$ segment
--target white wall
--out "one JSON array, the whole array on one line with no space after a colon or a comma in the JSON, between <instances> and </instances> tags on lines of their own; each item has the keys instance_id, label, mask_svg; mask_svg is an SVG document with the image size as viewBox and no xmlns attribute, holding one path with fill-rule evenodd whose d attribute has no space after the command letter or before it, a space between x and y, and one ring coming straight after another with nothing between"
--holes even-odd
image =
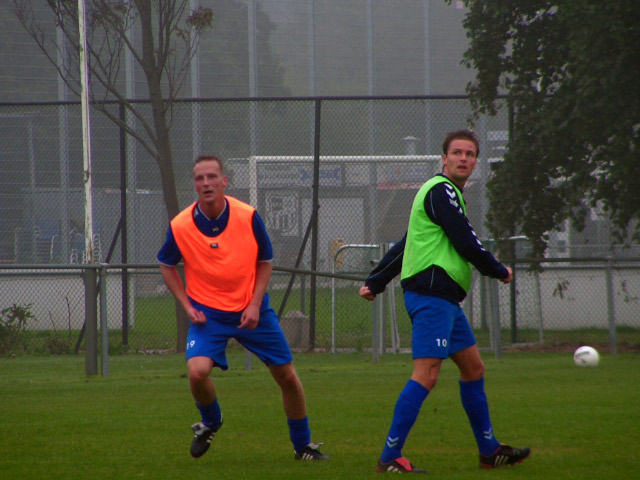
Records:
<instances>
[{"instance_id":1,"label":"white wall","mask_svg":"<svg viewBox=\"0 0 640 480\"><path fill-rule=\"evenodd\" d=\"M47 276L45 272L40 276L9 276L6 271L0 272L0 311L15 304L19 306L32 305L30 309L38 321L28 321L27 330L55 330L63 332L69 329L76 330L80 329L84 323L85 315L84 283L79 270L77 271L67 271L70 276ZM117 275L107 275L107 309L108 327L113 330L122 328L121 297L121 278ZM129 315L129 326L133 327L135 322L132 310ZM133 298L133 282L131 282L130 298ZM98 316L100 311L100 306L98 301Z\"/></svg>"},{"instance_id":2,"label":"white wall","mask_svg":"<svg viewBox=\"0 0 640 480\"><path fill-rule=\"evenodd\" d=\"M517 322L519 328L539 329L538 304L541 310L544 330L567 330L583 328L594 328L607 329L609 325L605 270L601 268L592 270L570 269L548 269L539 274L539 296L537 295L535 274L522 270L516 271L517 305ZM617 326L627 326L640 327L640 270L613 270L614 307ZM510 329L510 289L508 285L499 284L501 328ZM475 281L473 288L473 327L480 325L480 281Z\"/></svg>"}]
</instances>

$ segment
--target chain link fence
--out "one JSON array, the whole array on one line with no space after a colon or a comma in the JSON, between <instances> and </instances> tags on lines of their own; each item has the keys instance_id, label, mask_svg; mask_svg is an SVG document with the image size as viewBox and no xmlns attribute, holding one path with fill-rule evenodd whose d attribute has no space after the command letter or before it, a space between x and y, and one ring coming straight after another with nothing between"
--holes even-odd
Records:
<instances>
[{"instance_id":1,"label":"chain link fence","mask_svg":"<svg viewBox=\"0 0 640 480\"><path fill-rule=\"evenodd\" d=\"M609 353L640 351L640 323L638 319L640 311L640 258L624 258L604 257L599 259L589 258L528 260L507 259L507 263L515 269L514 281L507 285L481 275L474 271L471 289L462 305L481 349L490 349L498 353L505 349L516 351L572 351L580 345L590 345ZM336 297L333 315L337 331L332 347L339 351L378 345L379 353L405 351L411 349L411 321L406 312L399 281L394 281L372 304L358 305L352 298L362 283L345 280L335 280ZM385 245L348 245L343 259L336 258L337 271L353 274L366 274L367 264L374 265L382 257ZM372 317L378 321L372 327Z\"/></svg>"},{"instance_id":2,"label":"chain link fence","mask_svg":"<svg viewBox=\"0 0 640 480\"><path fill-rule=\"evenodd\" d=\"M399 240L406 230L411 202L421 183L440 170L441 142L446 132L468 126L470 106L466 97L412 97L404 98L328 98L201 100L174 103L171 141L180 207L184 208L196 199L190 174L195 156L212 152L224 158L229 183L227 193L256 206L270 234L274 251L274 273L270 287L272 302L294 349L401 351L411 347L410 331L398 279L375 304L361 300L356 292L387 244ZM27 352L66 353L86 349L86 276L84 267L84 212L82 141L79 103L0 104L0 354ZM513 287L476 277L464 306L481 347L560 348L589 342L606 348L637 349L640 344L640 292L638 248L611 249L607 219L595 211L582 233L566 228L550 233L550 256L563 259L561 263L546 262L538 273L529 270L523 254L512 261L518 274ZM162 280L154 258L169 227L157 163L145 150L102 115L94 112L92 120L92 175L95 260L105 264L98 316L107 317L109 352L152 352L176 349L175 305ZM477 119L474 128L481 141L479 165L464 190L470 219L480 237L488 238L484 222L488 207L485 193L492 163L501 160L508 138L508 113L502 108L497 116ZM142 127L128 119L133 129L143 134ZM120 105L109 104L116 116ZM150 117L148 105L138 105ZM606 254L617 258L607 263Z\"/></svg>"}]
</instances>

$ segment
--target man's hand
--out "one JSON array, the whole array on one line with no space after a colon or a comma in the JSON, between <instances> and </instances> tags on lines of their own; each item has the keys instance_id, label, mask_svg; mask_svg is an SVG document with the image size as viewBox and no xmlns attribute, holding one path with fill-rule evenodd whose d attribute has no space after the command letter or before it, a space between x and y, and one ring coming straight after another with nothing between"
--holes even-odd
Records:
<instances>
[{"instance_id":1,"label":"man's hand","mask_svg":"<svg viewBox=\"0 0 640 480\"><path fill-rule=\"evenodd\" d=\"M511 268L511 267L506 266L508 267L504 267L508 270L509 274L508 277L499 280L503 283L506 284L510 283L513 279L513 272Z\"/></svg>"},{"instance_id":2,"label":"man's hand","mask_svg":"<svg viewBox=\"0 0 640 480\"><path fill-rule=\"evenodd\" d=\"M253 330L258 326L260 309L257 307L250 304L245 309L242 313L241 319L238 328L246 328L249 330Z\"/></svg>"},{"instance_id":3,"label":"man's hand","mask_svg":"<svg viewBox=\"0 0 640 480\"><path fill-rule=\"evenodd\" d=\"M190 306L191 307L187 309L187 315L192 324L196 324L194 325L202 324L206 323L206 317L204 313Z\"/></svg>"},{"instance_id":4,"label":"man's hand","mask_svg":"<svg viewBox=\"0 0 640 480\"><path fill-rule=\"evenodd\" d=\"M367 300L372 301L374 300L376 295L372 292L371 291L367 285L361 287L359 291L359 295L363 298Z\"/></svg>"}]
</instances>

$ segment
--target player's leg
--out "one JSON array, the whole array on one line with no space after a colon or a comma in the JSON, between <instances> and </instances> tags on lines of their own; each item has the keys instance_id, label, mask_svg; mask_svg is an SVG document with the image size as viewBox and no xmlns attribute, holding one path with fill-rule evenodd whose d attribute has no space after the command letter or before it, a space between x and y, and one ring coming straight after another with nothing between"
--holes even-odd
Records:
<instances>
[{"instance_id":1,"label":"player's leg","mask_svg":"<svg viewBox=\"0 0 640 480\"><path fill-rule=\"evenodd\" d=\"M484 387L484 374L485 368L469 324L461 308L457 314L451 338L452 350L457 350L450 356L460 370L460 392L462 404L470 423L480 454L480 465L490 467L519 462L529 455L529 449L525 447L520 449L510 447L499 443L494 434L490 418L488 403Z\"/></svg>"},{"instance_id":2,"label":"player's leg","mask_svg":"<svg viewBox=\"0 0 640 480\"><path fill-rule=\"evenodd\" d=\"M223 369L227 368L226 358L224 353L228 336L220 325L212 319L208 319L205 325L191 325L188 333L186 354L188 379L191 392L201 416L201 421L196 423L191 426L194 436L191 445L191 455L196 458L202 456L209 448L213 438L222 425L223 419L214 383L210 376L214 365Z\"/></svg>"},{"instance_id":3,"label":"player's leg","mask_svg":"<svg viewBox=\"0 0 640 480\"><path fill-rule=\"evenodd\" d=\"M417 382L429 391L433 390L436 384L442 364L443 360L442 358L414 358L414 368L410 379Z\"/></svg>"},{"instance_id":4,"label":"player's leg","mask_svg":"<svg viewBox=\"0 0 640 480\"><path fill-rule=\"evenodd\" d=\"M287 418L292 419L301 419L306 417L306 404L304 390L296 371L291 362L284 365L270 365L268 367L274 379L281 389L283 405Z\"/></svg>"},{"instance_id":5,"label":"player's leg","mask_svg":"<svg viewBox=\"0 0 640 480\"><path fill-rule=\"evenodd\" d=\"M205 454L209 448L213 438L222 425L223 421L219 404L216 395L215 387L210 375L213 365L212 359L202 356L197 356L188 359L187 364L189 381L191 392L201 416L201 421L196 423L191 426L194 435L191 443L190 452L194 458L198 458Z\"/></svg>"},{"instance_id":6,"label":"player's leg","mask_svg":"<svg viewBox=\"0 0 640 480\"><path fill-rule=\"evenodd\" d=\"M472 345L454 353L451 358L460 370L460 379L463 381L474 381L484 377L485 367L476 344Z\"/></svg>"},{"instance_id":7,"label":"player's leg","mask_svg":"<svg viewBox=\"0 0 640 480\"><path fill-rule=\"evenodd\" d=\"M459 368L461 377L459 382L461 401L470 423L479 450L482 455L491 455L500 445L495 437L490 419L488 403L484 388L483 366L476 344L455 353L451 358Z\"/></svg>"},{"instance_id":8,"label":"player's leg","mask_svg":"<svg viewBox=\"0 0 640 480\"><path fill-rule=\"evenodd\" d=\"M460 370L460 392L462 404L471 425L480 453L484 455L489 455L499 447L499 443L494 435L490 419L488 404L484 388L484 364L481 359L472 330L461 308L457 308L451 337L452 349L451 358Z\"/></svg>"},{"instance_id":9,"label":"player's leg","mask_svg":"<svg viewBox=\"0 0 640 480\"><path fill-rule=\"evenodd\" d=\"M201 411L202 421L207 427L212 428L220 424L222 420L220 410L217 399L215 386L210 376L213 365L213 359L203 356L191 357L187 362L188 377L191 392L197 407Z\"/></svg>"},{"instance_id":10,"label":"player's leg","mask_svg":"<svg viewBox=\"0 0 640 480\"><path fill-rule=\"evenodd\" d=\"M304 391L302 384L292 363L282 365L271 365L268 367L274 379L279 386L281 390L283 405L289 429L290 439L293 445L297 459L315 459L320 460L329 458L319 452L319 445L311 443L311 436L308 418L306 412L306 403Z\"/></svg>"},{"instance_id":11,"label":"player's leg","mask_svg":"<svg viewBox=\"0 0 640 480\"><path fill-rule=\"evenodd\" d=\"M453 304L442 299L422 295L412 292L404 292L405 304L412 321L412 344L414 367L411 377L400 394L396 403L391 426L377 467L378 471L425 473L425 471L417 469L407 460L402 457L402 448L418 416L422 404L436 384L443 359L448 357L449 336L451 332Z\"/></svg>"},{"instance_id":12,"label":"player's leg","mask_svg":"<svg viewBox=\"0 0 640 480\"><path fill-rule=\"evenodd\" d=\"M271 374L281 389L283 405L287 420L291 440L294 447L295 459L314 460L325 460L329 457L321 453L318 444L312 443L306 408L306 401L303 387L292 362L293 358L275 311L268 305L268 295L265 300L261 309L259 325L253 330L241 329L236 333L235 338L246 348L257 356L269 369Z\"/></svg>"},{"instance_id":13,"label":"player's leg","mask_svg":"<svg viewBox=\"0 0 640 480\"><path fill-rule=\"evenodd\" d=\"M415 358L413 372L411 377L402 390L396 402L392 421L381 456L376 469L382 472L403 472L426 473L426 471L414 467L407 459L402 456L402 448L419 414L422 404L431 390L425 385L435 386L442 361L440 358Z\"/></svg>"}]
</instances>

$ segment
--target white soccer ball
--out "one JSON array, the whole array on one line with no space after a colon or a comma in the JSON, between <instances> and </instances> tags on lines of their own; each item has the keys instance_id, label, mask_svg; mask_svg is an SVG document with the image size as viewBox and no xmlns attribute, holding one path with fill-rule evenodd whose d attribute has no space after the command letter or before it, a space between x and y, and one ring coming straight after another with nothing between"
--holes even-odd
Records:
<instances>
[{"instance_id":1,"label":"white soccer ball","mask_svg":"<svg viewBox=\"0 0 640 480\"><path fill-rule=\"evenodd\" d=\"M593 347L587 346L581 346L575 351L573 356L575 364L580 367L596 367L599 362L599 355L597 351Z\"/></svg>"}]
</instances>

